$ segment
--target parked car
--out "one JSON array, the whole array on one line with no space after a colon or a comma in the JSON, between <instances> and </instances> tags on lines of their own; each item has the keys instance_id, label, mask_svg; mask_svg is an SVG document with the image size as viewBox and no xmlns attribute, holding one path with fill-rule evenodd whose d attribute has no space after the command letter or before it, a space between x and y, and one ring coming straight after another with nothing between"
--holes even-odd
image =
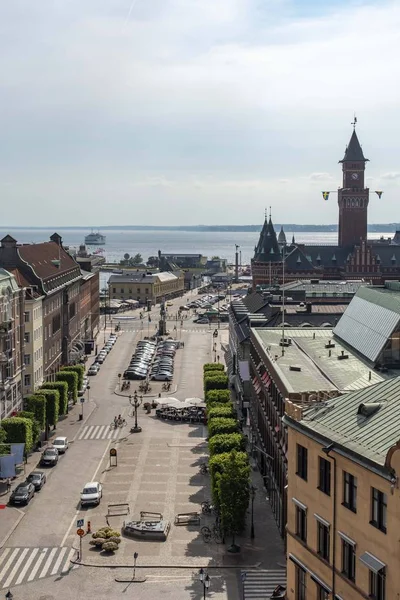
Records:
<instances>
[{"instance_id":1,"label":"parked car","mask_svg":"<svg viewBox=\"0 0 400 600\"><path fill-rule=\"evenodd\" d=\"M152 376L151 379L157 381L171 381L173 377L172 374L160 373Z\"/></svg>"},{"instance_id":2,"label":"parked car","mask_svg":"<svg viewBox=\"0 0 400 600\"><path fill-rule=\"evenodd\" d=\"M102 496L102 485L98 482L89 482L86 483L82 492L80 500L81 506L96 505L100 504Z\"/></svg>"},{"instance_id":3,"label":"parked car","mask_svg":"<svg viewBox=\"0 0 400 600\"><path fill-rule=\"evenodd\" d=\"M34 485L35 491L39 491L43 486L46 482L46 476L44 472L40 471L35 471L31 472L26 481Z\"/></svg>"},{"instance_id":4,"label":"parked car","mask_svg":"<svg viewBox=\"0 0 400 600\"><path fill-rule=\"evenodd\" d=\"M13 491L10 496L10 504L17 505L17 504L22 505L27 505L35 494L35 487L31 482L25 481L24 483L20 483Z\"/></svg>"},{"instance_id":5,"label":"parked car","mask_svg":"<svg viewBox=\"0 0 400 600\"><path fill-rule=\"evenodd\" d=\"M92 376L98 375L97 374L99 370L100 366L96 364L91 365L87 373L87 375Z\"/></svg>"},{"instance_id":6,"label":"parked car","mask_svg":"<svg viewBox=\"0 0 400 600\"><path fill-rule=\"evenodd\" d=\"M53 447L49 447L47 448L46 448L41 457L41 459L40 464L46 466L55 466L58 462L59 454L57 449Z\"/></svg>"},{"instance_id":7,"label":"parked car","mask_svg":"<svg viewBox=\"0 0 400 600\"><path fill-rule=\"evenodd\" d=\"M64 453L65 453L68 448L68 441L66 437L58 437L53 440L52 445L58 450L59 454Z\"/></svg>"}]
</instances>

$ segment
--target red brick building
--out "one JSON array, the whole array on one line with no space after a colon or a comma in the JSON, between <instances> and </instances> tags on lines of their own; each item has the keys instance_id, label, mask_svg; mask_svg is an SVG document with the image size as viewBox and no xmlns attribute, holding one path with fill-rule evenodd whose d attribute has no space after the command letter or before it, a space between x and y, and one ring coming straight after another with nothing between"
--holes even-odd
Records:
<instances>
[{"instance_id":1,"label":"red brick building","mask_svg":"<svg viewBox=\"0 0 400 600\"><path fill-rule=\"evenodd\" d=\"M287 244L283 228L277 238L271 218L265 220L252 262L253 287L283 281L283 262L286 282L300 279L339 280L362 279L376 283L382 283L387 280L400 278L400 247L397 234L392 240L382 241L372 241L367 239L367 217L370 191L365 185L365 168L368 160L364 155L356 133L355 128L342 160L342 186L338 191L339 220L337 245L327 245L297 244L293 238L291 244Z\"/></svg>"}]
</instances>

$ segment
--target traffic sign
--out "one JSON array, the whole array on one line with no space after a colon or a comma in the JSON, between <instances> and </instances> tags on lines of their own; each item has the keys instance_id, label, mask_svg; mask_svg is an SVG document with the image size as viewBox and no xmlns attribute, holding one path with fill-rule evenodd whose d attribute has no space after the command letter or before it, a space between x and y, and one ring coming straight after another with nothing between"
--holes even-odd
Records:
<instances>
[{"instance_id":1,"label":"traffic sign","mask_svg":"<svg viewBox=\"0 0 400 600\"><path fill-rule=\"evenodd\" d=\"M78 529L83 527L84 525L84 519L78 519L77 522L77 527Z\"/></svg>"},{"instance_id":2,"label":"traffic sign","mask_svg":"<svg viewBox=\"0 0 400 600\"><path fill-rule=\"evenodd\" d=\"M81 537L85 534L85 532L82 528L78 528L77 531L77 535Z\"/></svg>"},{"instance_id":3,"label":"traffic sign","mask_svg":"<svg viewBox=\"0 0 400 600\"><path fill-rule=\"evenodd\" d=\"M83 397L82 398L81 396L80 401L82 404L85 402L85 398Z\"/></svg>"}]
</instances>

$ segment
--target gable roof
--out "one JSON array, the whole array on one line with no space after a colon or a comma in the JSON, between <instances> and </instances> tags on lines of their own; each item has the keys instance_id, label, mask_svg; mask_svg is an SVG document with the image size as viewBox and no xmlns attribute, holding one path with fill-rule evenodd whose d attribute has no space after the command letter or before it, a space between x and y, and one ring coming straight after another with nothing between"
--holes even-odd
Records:
<instances>
[{"instance_id":1,"label":"gable roof","mask_svg":"<svg viewBox=\"0 0 400 600\"><path fill-rule=\"evenodd\" d=\"M265 219L263 227L260 234L259 241L255 249L254 260L265 262L276 262L281 260L281 255L274 227L270 216L269 220Z\"/></svg>"},{"instance_id":2,"label":"gable roof","mask_svg":"<svg viewBox=\"0 0 400 600\"><path fill-rule=\"evenodd\" d=\"M35 244L25 244L17 247L18 253L21 259L28 264L39 278L45 280L50 278L75 269L78 275L81 273L79 267L73 258L65 251L63 247L52 241Z\"/></svg>"},{"instance_id":3,"label":"gable roof","mask_svg":"<svg viewBox=\"0 0 400 600\"><path fill-rule=\"evenodd\" d=\"M341 163L355 161L359 161L366 162L369 160L364 157L363 152L356 133L355 129L354 129L348 145L346 148L344 158L339 162Z\"/></svg>"}]
</instances>

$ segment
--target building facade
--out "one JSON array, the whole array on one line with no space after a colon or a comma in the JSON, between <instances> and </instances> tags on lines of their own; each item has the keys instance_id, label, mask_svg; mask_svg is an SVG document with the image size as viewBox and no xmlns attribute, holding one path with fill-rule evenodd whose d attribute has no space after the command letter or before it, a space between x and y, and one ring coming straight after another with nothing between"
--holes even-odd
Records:
<instances>
[{"instance_id":1,"label":"building facade","mask_svg":"<svg viewBox=\"0 0 400 600\"><path fill-rule=\"evenodd\" d=\"M342 186L337 190L338 206L338 245L325 245L296 243L293 235L291 243L287 243L283 230L278 239L271 219L266 217L252 261L253 286L255 290L258 285L266 285L271 282L294 281L298 279L319 279L323 280L354 279L369 281L380 285L386 280L398 280L400 276L400 247L397 233L392 239L372 241L367 239L369 195L370 191L365 185L365 173L366 159L354 128L342 161ZM376 191L379 201L383 192ZM328 198L337 192L326 192Z\"/></svg>"},{"instance_id":2,"label":"building facade","mask_svg":"<svg viewBox=\"0 0 400 600\"><path fill-rule=\"evenodd\" d=\"M23 381L23 393L24 397L32 393L41 386L44 380L44 361L43 338L43 296L32 290L32 288L25 288L25 306L24 319L25 323L24 338L25 342L24 361L25 367Z\"/></svg>"},{"instance_id":3,"label":"building facade","mask_svg":"<svg viewBox=\"0 0 400 600\"><path fill-rule=\"evenodd\" d=\"M306 409L300 419L289 413L283 418L288 430L288 443L287 600L392 600L399 596L400 584L398 531L400 523L400 492L399 488L400 458L399 402L400 378L394 378L363 390L343 395Z\"/></svg>"},{"instance_id":4,"label":"building facade","mask_svg":"<svg viewBox=\"0 0 400 600\"><path fill-rule=\"evenodd\" d=\"M163 298L172 298L183 294L185 289L184 276L183 271L153 273L132 271L122 275L111 275L108 282L109 294L109 299L126 300L137 300L140 304L146 306L148 302L154 305L162 301Z\"/></svg>"},{"instance_id":5,"label":"building facade","mask_svg":"<svg viewBox=\"0 0 400 600\"><path fill-rule=\"evenodd\" d=\"M24 355L25 351L24 338L24 319L25 313L24 292L20 289L14 276L4 269L0 267L0 421L22 408L22 381L24 369Z\"/></svg>"}]
</instances>

